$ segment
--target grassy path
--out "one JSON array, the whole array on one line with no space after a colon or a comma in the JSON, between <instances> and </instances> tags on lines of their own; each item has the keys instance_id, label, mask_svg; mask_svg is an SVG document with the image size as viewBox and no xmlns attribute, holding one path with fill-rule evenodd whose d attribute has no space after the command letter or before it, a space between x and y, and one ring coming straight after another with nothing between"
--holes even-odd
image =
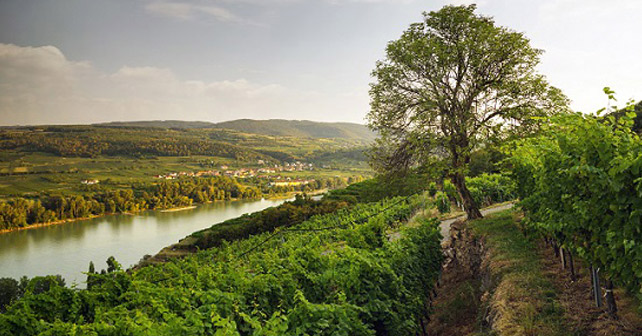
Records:
<instances>
[{"instance_id":1,"label":"grassy path","mask_svg":"<svg viewBox=\"0 0 642 336\"><path fill-rule=\"evenodd\" d=\"M454 220L442 221L442 226L453 224L452 240L444 243L452 262L446 264L428 330L430 335L469 336L495 335L602 336L612 335L625 336L642 335L642 316L637 309L638 303L632 301L623 291L617 292L621 310L618 320L609 317L602 309L592 308L588 273L580 271L579 281L571 281L567 271L561 271L557 257L538 240L525 236L519 228L521 212L505 210L513 205L509 204L486 211L486 218L466 223Z\"/></svg>"}]
</instances>

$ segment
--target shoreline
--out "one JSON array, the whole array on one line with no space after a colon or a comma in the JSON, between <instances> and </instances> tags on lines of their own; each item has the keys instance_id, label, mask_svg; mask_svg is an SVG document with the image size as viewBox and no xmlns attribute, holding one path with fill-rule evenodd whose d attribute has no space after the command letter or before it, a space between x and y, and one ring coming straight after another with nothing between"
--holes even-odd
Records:
<instances>
[{"instance_id":1,"label":"shoreline","mask_svg":"<svg viewBox=\"0 0 642 336\"><path fill-rule=\"evenodd\" d=\"M24 227L20 227L8 229L0 229L0 235L3 234L12 232L25 230L39 228L56 225L74 222L77 221L93 219L113 214L104 214L102 215L94 215L86 217L69 219L55 221L43 223L32 224Z\"/></svg>"},{"instance_id":2,"label":"shoreline","mask_svg":"<svg viewBox=\"0 0 642 336\"><path fill-rule=\"evenodd\" d=\"M166 209L159 210L159 212L164 213L178 212L181 211L189 210L197 208L197 205L191 205L193 206L180 207L176 208Z\"/></svg>"},{"instance_id":3,"label":"shoreline","mask_svg":"<svg viewBox=\"0 0 642 336\"><path fill-rule=\"evenodd\" d=\"M275 195L272 197L265 197L265 195L260 198L252 199L245 199L233 198L229 200L218 200L201 203L187 207L172 208L166 209L145 209L137 212L117 213L106 213L99 215L94 215L85 217L61 220L44 223L31 224L27 226L7 229L0 229L0 235L13 232L39 228L79 221L93 219L113 215L134 215L146 211L157 211L165 213L177 212L197 208L199 205L217 202L233 201L270 199L275 200L290 198L302 192L290 192L290 193ZM322 194L328 191L327 189L321 189L305 194L312 196Z\"/></svg>"}]
</instances>

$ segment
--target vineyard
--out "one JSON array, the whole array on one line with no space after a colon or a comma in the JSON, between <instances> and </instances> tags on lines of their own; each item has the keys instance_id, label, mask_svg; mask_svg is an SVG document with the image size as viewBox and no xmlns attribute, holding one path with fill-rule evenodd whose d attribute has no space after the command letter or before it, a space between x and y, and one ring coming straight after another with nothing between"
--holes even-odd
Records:
<instances>
[{"instance_id":1,"label":"vineyard","mask_svg":"<svg viewBox=\"0 0 642 336\"><path fill-rule=\"evenodd\" d=\"M600 272L606 279L606 302L611 313L615 314L616 308L612 292L613 285L621 285L642 299L642 177L642 141L632 130L634 113L630 112L617 118L613 116L598 117L579 114L572 114L555 117L550 125L544 129L538 137L519 141L513 149L512 164L521 204L526 216L526 229L543 237L566 259L572 262L572 256L576 255L588 262L593 268L594 289L599 289ZM598 290L594 295L596 302L600 305L601 296Z\"/></svg>"},{"instance_id":2,"label":"vineyard","mask_svg":"<svg viewBox=\"0 0 642 336\"><path fill-rule=\"evenodd\" d=\"M595 74L555 73L554 79L583 78L564 85L578 85L570 98L539 72L540 68L602 72L619 75L599 64L625 66L623 73L635 73L635 65L615 61L622 52L600 53L596 44L638 29L624 25L626 14L609 23L608 39L592 32L618 5L520 4L508 13L509 2L481 6L451 4L424 13L395 39L383 31L385 20L355 20L347 11L331 16L337 29L305 30L318 25L314 16L332 13L323 6L400 18L402 10L419 1L357 1L319 1L300 15L295 13L314 1L299 1L295 7L264 3L243 14L250 6L229 6L234 1L196 2L145 1L143 12L176 18L172 24L199 23L199 34L206 19L242 26L242 38L208 23L220 35L244 48L225 48L219 43L203 43L227 50L251 50L254 35L269 52L270 37L298 48L275 67L260 68L271 60L270 56L247 68L240 65L253 54L219 59L236 59L240 64L215 66L249 76L247 80L186 81L169 68L122 68L114 75L100 75L117 83L136 73L142 86L158 72L176 93L195 91L169 106L189 115L201 96L225 109L225 115L203 114L216 120L247 110L234 104L261 99L251 114L271 117L270 102L283 101L282 110L296 105L297 118L319 109L314 118L354 118L340 106L352 99L361 104L363 79L369 78L369 112L357 117L368 125L273 119L260 121L247 119L218 123L170 121L117 122L93 125L0 127L0 232L17 231L8 245L18 274L40 274L47 263L58 273L74 261L59 255L91 255L76 240L111 254L103 271L90 262L84 289L66 285L62 275L24 276L19 280L0 276L0 336L120 335L311 336L567 336L642 336L642 101L618 110L613 90L604 87L609 105L593 114L577 112L572 104L592 104ZM47 248L44 231L19 229L111 214L133 214L163 208L167 217L96 223L90 243L81 230L56 231L75 243ZM329 54L337 65L357 47L373 55L367 44L383 37L387 44L373 70L348 90L339 87L361 67L315 75L303 67L325 68L320 57ZM251 200L299 192L303 193L272 208L228 204L234 215L219 217L186 217L196 204L234 200ZM119 252L151 241L152 230L169 237L157 255L146 255L128 270L115 259ZM538 44L563 35L548 62L564 54L563 63L541 63L543 53L521 29L547 28L536 35ZM27 64L44 48L68 61L54 45L18 52L21 61L7 62L9 74L29 75ZM579 28L583 17L590 23L580 36L558 34L553 21ZM517 30L494 22L525 11L532 12ZM359 41L335 54L331 44L319 54L317 41L346 42L356 35ZM76 60L67 72L91 77L92 62ZM305 52L305 41L315 42L313 58L289 64ZM578 54L586 64L597 54L592 66L566 66ZM22 259L36 243L46 248L29 259ZM28 90L18 89L8 102L29 97ZM621 4L621 14L640 13L639 8ZM175 236L170 229L188 223L195 225ZM268 6L288 7L287 16L275 8L258 16ZM340 22L346 18L360 26L348 29ZM9 77L6 87L27 88L28 81L13 86ZM284 24L290 16L298 19L288 30ZM98 224L118 234L112 240ZM290 82L284 74L293 69L297 75ZM0 44L7 50L21 50L25 47ZM97 101L74 96L73 103ZM574 49L589 39L589 50ZM277 82L303 84L299 90ZM324 39L327 32L338 32L342 36ZM142 237L134 243L124 239L129 235ZM89 259L76 259L82 270ZM43 262L44 256L56 256L54 262ZM272 22L254 21L253 14ZM150 224L139 232L132 226ZM193 64L206 73L209 66ZM330 102L316 106L315 98ZM382 26L369 29L366 21ZM381 9L364 10L365 4ZM271 68L281 71L271 78Z\"/></svg>"},{"instance_id":3,"label":"vineyard","mask_svg":"<svg viewBox=\"0 0 642 336\"><path fill-rule=\"evenodd\" d=\"M0 316L0 335L141 335L145 334L192 335L371 335L379 334L408 335L419 331L429 310L428 297L438 277L442 261L439 230L435 219L416 219L416 225L403 226L424 201L421 196L391 198L375 203L362 204L327 215L315 216L300 224L209 249L183 259L159 265L145 267L131 274L124 271L112 260L108 272L88 274L88 290L78 290L58 285L54 280L40 284L47 289L31 288L20 301Z\"/></svg>"}]
</instances>

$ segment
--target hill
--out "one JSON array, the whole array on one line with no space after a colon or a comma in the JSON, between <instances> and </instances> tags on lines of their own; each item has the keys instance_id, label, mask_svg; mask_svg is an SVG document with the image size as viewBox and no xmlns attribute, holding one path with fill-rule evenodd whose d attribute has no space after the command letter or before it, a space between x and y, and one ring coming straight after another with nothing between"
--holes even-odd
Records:
<instances>
[{"instance_id":1,"label":"hill","mask_svg":"<svg viewBox=\"0 0 642 336\"><path fill-rule=\"evenodd\" d=\"M197 121L163 120L122 122L114 122L94 124L99 127L146 128L200 129L203 128L218 128L239 131L239 132L275 136L288 136L302 138L328 138L354 140L369 142L375 140L376 134L370 130L364 125L354 123L340 122L333 123L319 122L304 120L293 120L275 119L265 120L240 119L217 123Z\"/></svg>"},{"instance_id":2,"label":"hill","mask_svg":"<svg viewBox=\"0 0 642 336\"><path fill-rule=\"evenodd\" d=\"M287 136L313 138L337 138L368 141L373 141L377 135L364 125L353 123L347 123L343 122L331 123L318 122L303 120L288 120L278 119L262 120L241 119L214 124L215 127L236 130L241 132L271 135L278 136Z\"/></svg>"},{"instance_id":3,"label":"hill","mask_svg":"<svg viewBox=\"0 0 642 336\"><path fill-rule=\"evenodd\" d=\"M122 122L120 121L104 123L94 124L95 126L108 127L119 127L128 128L132 127L153 128L169 128L182 129L205 128L211 128L215 127L215 123L200 121L192 121L170 120L153 120L151 121L132 121Z\"/></svg>"}]
</instances>

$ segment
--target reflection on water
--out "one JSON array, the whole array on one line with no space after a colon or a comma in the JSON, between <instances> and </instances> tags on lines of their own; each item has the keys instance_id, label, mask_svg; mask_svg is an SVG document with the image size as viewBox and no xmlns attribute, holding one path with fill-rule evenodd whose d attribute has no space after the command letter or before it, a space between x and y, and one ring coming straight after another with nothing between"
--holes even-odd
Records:
<instances>
[{"instance_id":1,"label":"reflection on water","mask_svg":"<svg viewBox=\"0 0 642 336\"><path fill-rule=\"evenodd\" d=\"M263 200L259 201L242 201L220 202L202 205L197 208L175 212L149 211L133 215L116 215L32 229L0 234L0 277L9 277L18 278L24 275L31 277L39 275L60 274L67 279L67 285L76 282L82 287L85 277L81 272L86 271L90 261L94 261L97 269L106 268L105 261L111 254L125 267L135 264L146 254L154 254L164 247L172 244L193 232L223 221L279 204L285 200Z\"/></svg>"}]
</instances>

